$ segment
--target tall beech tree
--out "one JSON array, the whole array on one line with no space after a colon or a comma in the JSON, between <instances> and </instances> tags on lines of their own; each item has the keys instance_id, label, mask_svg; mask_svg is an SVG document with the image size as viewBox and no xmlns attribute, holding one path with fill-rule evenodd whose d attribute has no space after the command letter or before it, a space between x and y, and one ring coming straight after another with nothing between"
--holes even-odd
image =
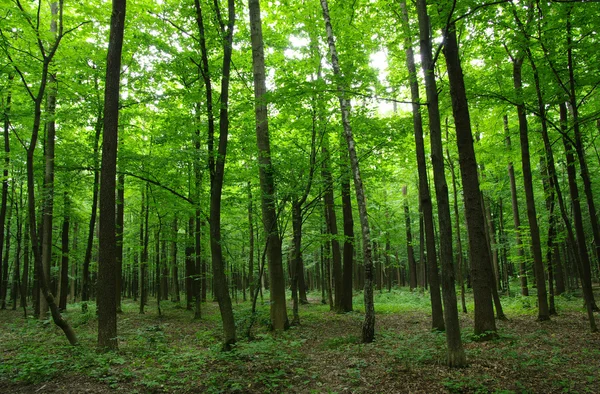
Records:
<instances>
[{"instance_id":1,"label":"tall beech tree","mask_svg":"<svg viewBox=\"0 0 600 394\"><path fill-rule=\"evenodd\" d=\"M444 30L444 45L443 49L449 80L452 103L452 109L456 131L458 153L463 189L465 213L468 228L472 283L475 306L475 313L474 330L475 334L488 338L496 337L496 327L492 302L491 285L490 281L493 277L489 249L486 244L481 241L486 239L485 219L482 207L480 186L478 176L478 171L473 142L473 138L464 80L459 53L455 23L450 23Z\"/></svg>"},{"instance_id":2,"label":"tall beech tree","mask_svg":"<svg viewBox=\"0 0 600 394\"><path fill-rule=\"evenodd\" d=\"M534 263L534 273L537 287L538 309L538 320L542 321L550 319L547 296L541 247L540 234L535 203L534 193L531 169L528 125L527 121L523 96L522 67L524 57L521 55L513 59L513 75L514 85L517 97L517 110L519 122L519 132L521 144L522 169L527 208L527 213L529 224L531 239L531 247Z\"/></svg>"},{"instance_id":3,"label":"tall beech tree","mask_svg":"<svg viewBox=\"0 0 600 394\"><path fill-rule=\"evenodd\" d=\"M118 346L117 331L117 260L116 193L117 189L116 184L117 155L119 116L119 98L121 67L121 59L123 43L126 12L126 0L113 0L112 7L109 44L107 57L105 82L102 151L102 168L100 184L100 224L98 278L97 294L98 316L98 348L116 350ZM143 306L144 301L142 296L141 302Z\"/></svg>"},{"instance_id":4,"label":"tall beech tree","mask_svg":"<svg viewBox=\"0 0 600 394\"><path fill-rule=\"evenodd\" d=\"M373 262L372 258L370 229L364 187L360 171L352 129L350 122L350 102L346 96L345 89L341 81L341 72L327 0L321 0L321 4L326 30L331 62L335 77L337 78L337 91L340 107L345 140L346 140L348 153L352 170L361 226L363 246L363 261L365 272L364 299L365 309L365 317L362 329L362 342L367 343L374 341L375 329L375 316L373 296Z\"/></svg>"},{"instance_id":5,"label":"tall beech tree","mask_svg":"<svg viewBox=\"0 0 600 394\"><path fill-rule=\"evenodd\" d=\"M270 313L272 328L276 330L286 330L289 326L285 296L285 287L281 243L278 227L273 164L271 158L271 149L269 136L267 106L267 96L263 34L259 0L249 0L249 11L251 32L252 54L252 60L254 79L255 113L257 145L260 177L263 224L266 237L266 243L271 301Z\"/></svg>"},{"instance_id":6,"label":"tall beech tree","mask_svg":"<svg viewBox=\"0 0 600 394\"><path fill-rule=\"evenodd\" d=\"M229 88L234 24L235 20L235 4L233 0L228 0L228 20L226 24L222 19L218 1L215 0L214 6L221 33L223 37L223 59L220 102L219 129L219 139L218 148L216 153L214 147L214 117L212 111L212 86L204 30L204 23L200 1L195 0L196 17L200 35L200 41L202 56L202 74L205 84L207 105L208 127L208 152L211 187L210 194L210 241L212 261L214 293L218 301L222 319L224 332L224 349L229 350L236 340L235 324L227 279L225 272L225 264L223 256L221 230L221 204L229 128Z\"/></svg>"},{"instance_id":7,"label":"tall beech tree","mask_svg":"<svg viewBox=\"0 0 600 394\"><path fill-rule=\"evenodd\" d=\"M427 265L428 270L427 274L430 284L430 294L432 302L432 329L445 330L440 289L440 281L438 273L438 263L435 239L435 228L433 218L433 208L428 180L423 129L419 88L412 44L412 34L410 28L406 0L402 0L400 6L405 38L404 43L406 55L406 64L409 74L409 82L411 94L414 133L415 137L416 156L419 178L419 196L420 206L423 212L423 220L425 228L426 243L428 260ZM443 161L443 156L435 159Z\"/></svg>"},{"instance_id":8,"label":"tall beech tree","mask_svg":"<svg viewBox=\"0 0 600 394\"><path fill-rule=\"evenodd\" d=\"M41 247L42 268L46 278L50 278L50 268L53 255L52 251L53 247L53 218L54 196L54 184L55 172L54 165L55 159L56 125L55 118L57 93L56 78L56 73L49 69L48 78L48 89L46 103L46 109L49 119L46 123L46 133L45 138L44 155L45 161L43 191L42 202L42 231L41 238L42 242ZM51 15L50 30L56 40L57 28L58 5L55 1L50 3ZM44 297L40 297L40 318L45 320L48 310L48 305Z\"/></svg>"},{"instance_id":9,"label":"tall beech tree","mask_svg":"<svg viewBox=\"0 0 600 394\"><path fill-rule=\"evenodd\" d=\"M425 0L417 0L417 11L419 23L421 62L425 78L425 85L428 104L429 125L431 137L432 164L434 172L434 180L438 210L438 223L440 231L440 257L442 268L442 281L445 325L448 350L448 357L447 361L449 366L460 367L466 365L466 358L461 340L455 287L452 242L452 226L448 194L448 189L445 176L443 151L441 136L441 123L437 87L434 71L435 64L433 59L429 17ZM463 186L465 197L465 209L467 188L464 184L465 180L463 176ZM494 326L482 326L483 332ZM493 314L492 310L492 322L494 325ZM476 327L477 325L477 310L476 312Z\"/></svg>"},{"instance_id":10,"label":"tall beech tree","mask_svg":"<svg viewBox=\"0 0 600 394\"><path fill-rule=\"evenodd\" d=\"M59 1L55 14L57 22L57 30L52 43L48 46L43 42L40 32L40 13L33 19L30 15L29 10L25 9L20 1L16 0L16 4L27 25L36 36L36 44L40 52L39 56L41 60L41 71L37 93L34 93L34 88L27 79L28 77L13 60L11 54L6 50L7 56L21 80L26 91L33 103L33 123L30 141L26 149L27 155L26 165L27 169L27 200L30 240L32 244L34 263L37 269L39 287L51 313L54 323L62 329L69 342L73 345L79 344L76 335L70 324L62 316L50 288L49 278L45 273L42 267L42 255L39 240L36 213L34 158L42 120L42 104L44 99L49 78L50 65L65 34L72 31L73 29L65 31L63 25L63 0ZM41 7L41 1L38 6Z\"/></svg>"}]
</instances>

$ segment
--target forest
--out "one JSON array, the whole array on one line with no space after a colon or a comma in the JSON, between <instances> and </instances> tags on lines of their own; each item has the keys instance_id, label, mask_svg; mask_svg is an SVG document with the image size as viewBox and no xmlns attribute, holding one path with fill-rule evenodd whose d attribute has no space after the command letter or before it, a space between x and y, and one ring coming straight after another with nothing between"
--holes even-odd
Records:
<instances>
[{"instance_id":1,"label":"forest","mask_svg":"<svg viewBox=\"0 0 600 394\"><path fill-rule=\"evenodd\" d=\"M590 0L179 0L134 1L1 0L0 9L0 105L2 109L0 237L0 393L104 392L491 393L594 393L600 386L600 307L600 188L600 3Z\"/></svg>"}]
</instances>

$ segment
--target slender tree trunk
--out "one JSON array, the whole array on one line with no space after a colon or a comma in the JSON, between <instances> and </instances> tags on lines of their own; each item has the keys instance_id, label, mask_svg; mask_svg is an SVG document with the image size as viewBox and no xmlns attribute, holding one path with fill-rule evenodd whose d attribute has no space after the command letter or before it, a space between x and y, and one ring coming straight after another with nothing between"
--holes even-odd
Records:
<instances>
[{"instance_id":1,"label":"slender tree trunk","mask_svg":"<svg viewBox=\"0 0 600 394\"><path fill-rule=\"evenodd\" d=\"M173 219L172 228L171 251L171 261L172 283L172 301L179 303L180 301L179 273L178 267L177 256L178 229L178 219L176 214Z\"/></svg>"},{"instance_id":2,"label":"slender tree trunk","mask_svg":"<svg viewBox=\"0 0 600 394\"><path fill-rule=\"evenodd\" d=\"M409 278L409 282L410 290L413 291L417 286L417 276L416 269L417 271L416 263L414 255L414 250L412 237L410 212L406 195L406 185L403 188L403 194L405 195L404 202L404 206L405 224L406 230L407 252L408 258Z\"/></svg>"},{"instance_id":3,"label":"slender tree trunk","mask_svg":"<svg viewBox=\"0 0 600 394\"><path fill-rule=\"evenodd\" d=\"M445 39L444 52L448 72L453 113L456 129L459 158L463 189L465 212L469 237L472 283L475 305L475 316L474 333L484 339L496 337L496 327L490 287L490 280L492 276L489 251L486 245L481 242L485 237L485 221L482 209L480 188L469 113L462 69L460 61L455 26L452 22L444 32Z\"/></svg>"},{"instance_id":4,"label":"slender tree trunk","mask_svg":"<svg viewBox=\"0 0 600 394\"><path fill-rule=\"evenodd\" d=\"M24 230L23 255L24 255L23 262L23 272L21 282L21 301L20 305L24 311L24 317L27 317L27 297L29 286L29 270L30 272L29 258L30 254L29 253L30 247L28 225L28 219L25 214Z\"/></svg>"},{"instance_id":5,"label":"slender tree trunk","mask_svg":"<svg viewBox=\"0 0 600 394\"><path fill-rule=\"evenodd\" d=\"M27 173L28 208L29 230L37 276L38 284L43 296L49 307L54 323L61 328L72 346L78 343L76 335L72 328L62 316L59 311L54 298L49 289L48 280L42 269L42 262L41 251L38 234L36 215L35 186L34 155L41 124L41 106L45 93L45 89L48 81L49 65L55 54L62 37L62 13L59 13L59 22L60 24L59 33L52 46L47 52L42 54L43 60L40 82L37 95L30 94L34 104L33 122L32 131L30 142L27 148L27 157L26 161ZM42 41L38 41L38 44L43 47ZM62 0L59 7L62 9ZM40 299L39 294L35 298Z\"/></svg>"},{"instance_id":6,"label":"slender tree trunk","mask_svg":"<svg viewBox=\"0 0 600 394\"><path fill-rule=\"evenodd\" d=\"M193 256L194 250L193 241L194 225L194 221L193 217L190 217L188 223L186 234L185 261L185 279L186 301L186 310L192 310L193 301L194 295L194 281L195 283L194 275L195 271L194 266L194 260Z\"/></svg>"},{"instance_id":7,"label":"slender tree trunk","mask_svg":"<svg viewBox=\"0 0 600 394\"><path fill-rule=\"evenodd\" d=\"M149 216L149 185L147 182L142 192L142 199L140 219L140 245L141 249L140 264L139 286L140 288L139 311L140 315L145 313L144 307L147 303L148 295L148 289L147 285L148 279L148 252L149 230L148 224Z\"/></svg>"},{"instance_id":8,"label":"slender tree trunk","mask_svg":"<svg viewBox=\"0 0 600 394\"><path fill-rule=\"evenodd\" d=\"M555 304L554 295L554 283L553 254L557 231L556 230L555 203L555 197L553 181L550 175L550 171L545 157L541 157L540 162L541 173L545 195L546 208L549 216L548 233L546 247L546 258L548 270L549 306L549 311L550 315L557 315Z\"/></svg>"},{"instance_id":9,"label":"slender tree trunk","mask_svg":"<svg viewBox=\"0 0 600 394\"><path fill-rule=\"evenodd\" d=\"M91 215L88 230L88 235L85 254L83 264L82 291L82 301L88 301L90 298L90 266L92 255L92 253L98 206L98 196L100 181L100 176L99 161L98 157L99 153L99 142L103 126L102 121L102 111L99 111L96 124L94 140L94 149L93 153L94 161L94 178Z\"/></svg>"},{"instance_id":10,"label":"slender tree trunk","mask_svg":"<svg viewBox=\"0 0 600 394\"><path fill-rule=\"evenodd\" d=\"M119 173L117 177L117 188L116 211L116 288L116 309L117 313L123 313L121 303L122 299L123 271L123 249L124 227L124 208L125 176L123 173Z\"/></svg>"},{"instance_id":11,"label":"slender tree trunk","mask_svg":"<svg viewBox=\"0 0 600 394\"><path fill-rule=\"evenodd\" d=\"M338 312L347 312L352 310L351 299L352 291L352 287L350 282L350 309L348 310L348 305L343 304L344 293L347 289L342 275L342 256L340 252L340 246L337 238L338 234L334 195L333 193L334 187L331 173L330 164L331 160L328 145L328 136L324 135L322 146L322 170L321 172L325 189L323 196L325 207L324 211L325 215L326 228L331 240L331 246L333 266L333 273L335 284L335 296L333 309Z\"/></svg>"},{"instance_id":12,"label":"slender tree trunk","mask_svg":"<svg viewBox=\"0 0 600 394\"><path fill-rule=\"evenodd\" d=\"M4 255L2 258L2 269L3 273L2 274L3 278L2 283L2 287L0 295L0 309L6 309L8 292L9 276L9 255L11 244L11 240L10 233L7 233L7 235L5 238ZM7 229L11 229L12 209L12 203L8 213L9 219L7 225Z\"/></svg>"},{"instance_id":13,"label":"slender tree trunk","mask_svg":"<svg viewBox=\"0 0 600 394\"><path fill-rule=\"evenodd\" d=\"M524 297L529 295L528 289L526 265L525 260L525 256L521 238L519 207L514 169L512 161L510 161L508 165L508 170L511 192L511 201L515 231L515 242L517 246L517 255L519 267L519 273L521 289L521 293ZM503 118L504 122L504 127L506 135L505 141L509 150L511 150L511 141L508 126L508 118L505 114Z\"/></svg>"},{"instance_id":14,"label":"slender tree trunk","mask_svg":"<svg viewBox=\"0 0 600 394\"><path fill-rule=\"evenodd\" d=\"M9 227L5 227L8 199L9 180L10 158L10 137L9 133L10 129L10 122L9 117L11 108L12 92L9 90L4 111L4 128L3 132L4 136L4 163L2 185L2 191L0 211L0 256L1 258L4 245L5 232L7 237L9 236ZM5 301L6 287L8 270L8 266L4 267L0 261L0 304L5 305ZM11 73L9 76L9 89L12 89L12 82L14 77Z\"/></svg>"},{"instance_id":15,"label":"slender tree trunk","mask_svg":"<svg viewBox=\"0 0 600 394\"><path fill-rule=\"evenodd\" d=\"M260 181L262 193L262 204L264 231L267 237L267 251L271 297L271 309L270 313L272 328L276 330L286 330L289 326L285 296L285 280L282 261L281 242L278 230L273 167L271 160L266 95L266 81L264 55L264 45L259 0L249 0L249 7L253 63L255 102L255 112Z\"/></svg>"},{"instance_id":16,"label":"slender tree trunk","mask_svg":"<svg viewBox=\"0 0 600 394\"><path fill-rule=\"evenodd\" d=\"M226 29L221 21L221 32L224 36L223 45L224 58L223 63L223 71L221 83L220 112L220 131L218 153L214 175L211 184L211 196L210 219L211 244L214 291L218 300L224 329L224 348L228 350L236 341L235 324L231 301L228 291L228 281L225 273L224 260L222 256L220 215L221 217L221 200L229 125L229 114L228 110L229 94L229 79L231 64L233 33L235 17L235 4L233 0L228 0L228 24ZM218 8L218 4L215 0L215 7Z\"/></svg>"},{"instance_id":17,"label":"slender tree trunk","mask_svg":"<svg viewBox=\"0 0 600 394\"><path fill-rule=\"evenodd\" d=\"M572 36L571 15L569 10L566 21L567 41L567 49L569 77L569 105L573 121L573 129L575 150L579 164L579 173L583 183L591 226L595 252L598 264L600 264L600 227L598 223L598 215L595 206L592 184L590 176L580 129L579 110L576 93L576 83L574 75L574 70L573 47ZM584 266L584 270L588 269ZM599 309L594 305L595 309Z\"/></svg>"},{"instance_id":18,"label":"slender tree trunk","mask_svg":"<svg viewBox=\"0 0 600 394\"><path fill-rule=\"evenodd\" d=\"M118 135L119 95L121 64L121 57L123 41L126 6L126 0L113 0L110 29L109 46L107 58L105 92L104 101L104 116L102 152L102 168L100 186L100 223L98 277L97 295L98 313L98 348L114 350L118 348L117 329L117 277L118 273L116 227L116 174Z\"/></svg>"},{"instance_id":19,"label":"slender tree trunk","mask_svg":"<svg viewBox=\"0 0 600 394\"><path fill-rule=\"evenodd\" d=\"M573 153L573 148L565 133L563 136L563 143L566 154L566 159L568 180L573 212L573 217L576 235L577 239L572 241L578 250L572 250L576 257L576 265L581 279L584 296L590 322L590 327L593 332L597 331L593 311L596 307L592 289L590 262L586 244L586 239L583 224L583 216L581 208L579 192L576 181L575 159ZM567 109L565 104L561 102L560 107L561 125L564 134L567 128ZM571 233L570 238L573 237Z\"/></svg>"},{"instance_id":20,"label":"slender tree trunk","mask_svg":"<svg viewBox=\"0 0 600 394\"><path fill-rule=\"evenodd\" d=\"M522 68L523 58L518 58L513 60L513 73L514 85L518 100L517 109L519 120L519 125L524 186L527 206L527 212L531 236L531 246L534 263L534 271L537 287L538 309L538 321L549 320L549 311L546 288L543 262L542 258L541 243L534 197L530 160L528 128L524 103L523 98L522 75Z\"/></svg>"},{"instance_id":21,"label":"slender tree trunk","mask_svg":"<svg viewBox=\"0 0 600 394\"><path fill-rule=\"evenodd\" d=\"M355 251L354 244L354 222L352 208L352 203L350 187L350 179L346 174L350 172L347 164L347 155L344 155L341 166L342 166L342 176L340 181L341 193L343 226L344 238L342 260L342 280L341 307L343 312L349 312L353 310L353 271ZM331 247L334 248L333 242Z\"/></svg>"},{"instance_id":22,"label":"slender tree trunk","mask_svg":"<svg viewBox=\"0 0 600 394\"><path fill-rule=\"evenodd\" d=\"M301 204L297 201L292 202L292 218L293 240L293 255L290 268L292 279L291 277L292 282L291 286L293 303L293 317L291 325L300 325L299 310L298 283L301 269L302 251L301 238L302 240L302 219Z\"/></svg>"},{"instance_id":23,"label":"slender tree trunk","mask_svg":"<svg viewBox=\"0 0 600 394\"><path fill-rule=\"evenodd\" d=\"M70 198L68 192L64 191L64 215L62 228L61 247L62 254L61 259L60 277L59 284L59 308L61 311L66 310L67 306L68 284L69 256L69 240L70 218Z\"/></svg>"},{"instance_id":24,"label":"slender tree trunk","mask_svg":"<svg viewBox=\"0 0 600 394\"><path fill-rule=\"evenodd\" d=\"M432 54L432 45L430 35L430 26L425 0L417 0L418 21L419 20L421 62L425 77L425 83L428 105L429 122L431 135L431 145L432 163L438 211L438 221L440 237L440 258L442 269L441 281L443 292L443 299L446 334L446 340L448 348L448 365L452 367L460 367L466 365L466 358L461 339L455 286L452 241L452 226L447 185L443 160L443 149L441 135L441 124L437 88L434 71L434 64ZM482 327L484 329L491 328L495 331L495 325ZM477 315L476 320L481 321L482 314ZM465 186L465 195L468 190ZM466 179L463 178L463 186ZM477 170L475 165L475 176ZM494 323L492 314L492 323Z\"/></svg>"},{"instance_id":25,"label":"slender tree trunk","mask_svg":"<svg viewBox=\"0 0 600 394\"><path fill-rule=\"evenodd\" d=\"M49 72L48 79L47 110L50 119L46 124L46 134L44 154L45 160L42 213L42 266L46 277L51 282L50 268L53 254L52 250L54 190L54 171L55 149L55 122L54 118L56 107L56 97L57 93L56 78L55 73ZM57 26L58 5L55 1L50 4L52 17L50 30L56 38ZM40 308L40 318L45 320L48 310L48 305L44 297L41 297Z\"/></svg>"},{"instance_id":26,"label":"slender tree trunk","mask_svg":"<svg viewBox=\"0 0 600 394\"><path fill-rule=\"evenodd\" d=\"M352 129L350 123L350 103L345 94L345 87L338 81L337 90L342 118L342 122L353 175L358 208L361 225L364 256L365 278L364 294L365 312L365 318L362 331L362 342L369 343L374 340L375 330L375 313L373 299L373 262L371 252L371 248L370 229L364 188L359 166ZM327 0L321 0L321 3L326 30L333 71L336 78L341 78L341 70L338 61L338 55L334 39L334 35L331 23Z\"/></svg>"},{"instance_id":27,"label":"slender tree trunk","mask_svg":"<svg viewBox=\"0 0 600 394\"><path fill-rule=\"evenodd\" d=\"M15 208L16 226L16 244L15 253L13 274L11 290L12 310L17 310L17 298L20 298L21 285L20 282L21 258L22 236L22 219L21 215L22 201L22 188L20 192L20 197L18 201L15 199L14 190L14 183L13 186L13 203Z\"/></svg>"},{"instance_id":28,"label":"slender tree trunk","mask_svg":"<svg viewBox=\"0 0 600 394\"><path fill-rule=\"evenodd\" d=\"M253 204L252 187L251 182L247 182L248 198L248 208L249 238L249 245L248 268L248 278L247 282L249 285L249 292L252 297L254 296L255 292L254 290L256 285L260 286L260 278L255 278L254 259L255 242L254 233L254 213Z\"/></svg>"},{"instance_id":29,"label":"slender tree trunk","mask_svg":"<svg viewBox=\"0 0 600 394\"><path fill-rule=\"evenodd\" d=\"M449 149L447 149L447 155L451 173L453 190L455 222L456 240L457 247L456 258L458 278L460 289L461 305L463 314L467 312L465 293L465 282L463 277L464 271L462 243L460 224L460 217L458 203L458 195L455 169L452 158L451 160Z\"/></svg>"}]
</instances>

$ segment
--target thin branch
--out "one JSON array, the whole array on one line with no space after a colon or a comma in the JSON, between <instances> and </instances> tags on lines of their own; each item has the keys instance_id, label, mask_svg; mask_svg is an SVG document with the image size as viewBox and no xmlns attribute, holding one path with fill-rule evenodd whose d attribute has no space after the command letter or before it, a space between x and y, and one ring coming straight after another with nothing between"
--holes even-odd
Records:
<instances>
[{"instance_id":1,"label":"thin branch","mask_svg":"<svg viewBox=\"0 0 600 394\"><path fill-rule=\"evenodd\" d=\"M473 9L466 13L458 17L451 22L451 23L455 23L461 20L470 16L476 12L481 9L489 6L501 4L509 2L512 2L512 0L499 0L493 2L479 5L473 8Z\"/></svg>"},{"instance_id":2,"label":"thin branch","mask_svg":"<svg viewBox=\"0 0 600 394\"><path fill-rule=\"evenodd\" d=\"M415 104L421 106L425 106L429 104L426 102L416 102L399 100L387 97L378 96L376 95L372 95L354 91L344 90L344 93L347 93L351 95L383 101L392 102L402 104ZM338 94L338 90L330 89L325 89L324 92L334 93Z\"/></svg>"}]
</instances>

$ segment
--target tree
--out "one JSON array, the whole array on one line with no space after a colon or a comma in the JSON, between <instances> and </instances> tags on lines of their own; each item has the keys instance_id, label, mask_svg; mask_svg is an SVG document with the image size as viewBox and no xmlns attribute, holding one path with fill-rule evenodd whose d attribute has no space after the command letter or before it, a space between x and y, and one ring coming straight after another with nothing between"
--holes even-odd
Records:
<instances>
[{"instance_id":1,"label":"tree","mask_svg":"<svg viewBox=\"0 0 600 394\"><path fill-rule=\"evenodd\" d=\"M281 246L281 241L278 229L275 196L275 187L268 125L265 66L264 57L264 45L259 0L249 0L249 7L252 49L252 60L254 79L255 113L260 182L262 193L262 205L263 225L266 236L269 277L271 296L271 306L270 313L273 330L286 330L289 326L285 297L285 288Z\"/></svg>"},{"instance_id":2,"label":"tree","mask_svg":"<svg viewBox=\"0 0 600 394\"><path fill-rule=\"evenodd\" d=\"M209 126L208 147L211 186L210 197L210 239L212 262L214 291L219 304L223 323L224 335L224 349L229 350L236 340L235 324L225 271L222 247L221 226L221 203L229 127L229 115L228 111L229 97L229 87L234 23L235 19L235 5L233 0L228 0L228 21L226 26L221 17L218 2L215 0L215 10L223 39L223 61L221 85L219 129L219 141L217 153L214 149L214 121L212 111L212 91L205 38L202 11L199 0L195 0L195 4L199 29L202 54L202 73L205 83L207 99L207 110Z\"/></svg>"},{"instance_id":3,"label":"tree","mask_svg":"<svg viewBox=\"0 0 600 394\"><path fill-rule=\"evenodd\" d=\"M464 197L465 213L468 228L472 283L475 303L475 315L474 330L475 334L487 338L493 338L496 334L496 328L490 288L490 281L493 276L491 269L489 250L486 244L481 242L485 237L485 221L482 207L477 165L473 143L470 118L462 69L458 51L455 23L450 23L444 30L444 53L448 73L452 103L452 108L456 130L457 143Z\"/></svg>"},{"instance_id":4,"label":"tree","mask_svg":"<svg viewBox=\"0 0 600 394\"><path fill-rule=\"evenodd\" d=\"M116 204L116 174L119 116L119 94L122 52L126 11L126 0L113 0L110 30L109 47L107 57L104 103L104 115L102 155L102 168L100 184L100 236L99 240L100 250L98 269L98 284L97 293L98 315L98 347L102 349L113 350L118 348L117 329L117 275Z\"/></svg>"},{"instance_id":5,"label":"tree","mask_svg":"<svg viewBox=\"0 0 600 394\"><path fill-rule=\"evenodd\" d=\"M70 31L65 32L63 28L63 1L59 2L58 7L54 14L57 18L57 32L51 45L47 48L41 38L39 29L40 23L40 14L38 13L35 20L31 18L19 0L17 0L16 4L27 25L36 36L36 43L40 53L42 66L37 93L34 94L33 88L28 81L26 75L17 64L13 61L12 56L6 49L5 52L15 71L19 76L27 93L33 104L33 122L30 142L27 148L27 158L26 162L27 172L27 185L29 232L32 245L35 266L37 267L39 285L44 298L50 310L54 323L61 328L71 344L76 345L78 341L75 333L70 325L61 315L55 301L54 295L50 292L49 279L42 267L42 261L41 250L39 242L36 215L36 209L34 167L34 155L41 125L42 105L49 78L49 68L64 35Z\"/></svg>"},{"instance_id":6,"label":"tree","mask_svg":"<svg viewBox=\"0 0 600 394\"><path fill-rule=\"evenodd\" d=\"M452 245L452 226L448 194L448 189L446 181L443 160L444 160L441 137L441 123L440 119L436 84L434 72L434 62L432 56L429 19L427 12L425 0L417 0L417 8L419 23L422 66L424 72L427 98L429 103L428 109L431 138L432 163L434 171L434 180L438 210L438 221L440 232L440 257L442 268L442 282L445 323L446 329L446 337L448 349L448 366L459 367L466 365L466 360L460 336L460 329L456 297ZM463 177L464 192L466 197L466 188ZM447 51L447 40L444 45ZM454 108L454 95L453 97L453 110ZM450 75L450 66L448 70Z\"/></svg>"},{"instance_id":7,"label":"tree","mask_svg":"<svg viewBox=\"0 0 600 394\"><path fill-rule=\"evenodd\" d=\"M350 104L345 94L345 88L339 80L341 73L331 20L330 18L327 0L321 0L321 4L331 59L331 62L335 77L338 78L337 86L337 90L345 138L349 157L352 170L361 226L363 246L365 277L364 295L365 313L365 317L362 329L362 342L369 343L374 340L375 330L375 315L373 297L373 265L371 247L370 229L364 188L359 166L352 129L350 122Z\"/></svg>"},{"instance_id":8,"label":"tree","mask_svg":"<svg viewBox=\"0 0 600 394\"><path fill-rule=\"evenodd\" d=\"M432 329L445 330L440 291L440 281L438 273L438 262L435 241L435 231L433 219L433 210L427 172L420 98L414 55L414 51L412 47L412 37L409 24L408 12L405 0L400 3L405 37L404 43L406 54L406 64L409 74L409 83L411 92L413 123L415 137L416 155L419 178L419 196L420 206L423 212L423 220L425 227L426 242L428 261L427 266L428 270L427 274L430 284L430 294L432 302ZM443 171L443 157L435 157L441 152L435 151L431 158L441 161ZM449 213L449 204L445 205ZM446 203L447 201L447 185L446 187ZM405 213L409 206L405 205ZM426 73L434 71L427 69ZM441 139L438 145L441 149ZM412 257L409 251L409 259ZM451 246L451 235L449 238ZM407 218L407 227L409 223ZM439 201L443 201L443 197Z\"/></svg>"}]
</instances>

